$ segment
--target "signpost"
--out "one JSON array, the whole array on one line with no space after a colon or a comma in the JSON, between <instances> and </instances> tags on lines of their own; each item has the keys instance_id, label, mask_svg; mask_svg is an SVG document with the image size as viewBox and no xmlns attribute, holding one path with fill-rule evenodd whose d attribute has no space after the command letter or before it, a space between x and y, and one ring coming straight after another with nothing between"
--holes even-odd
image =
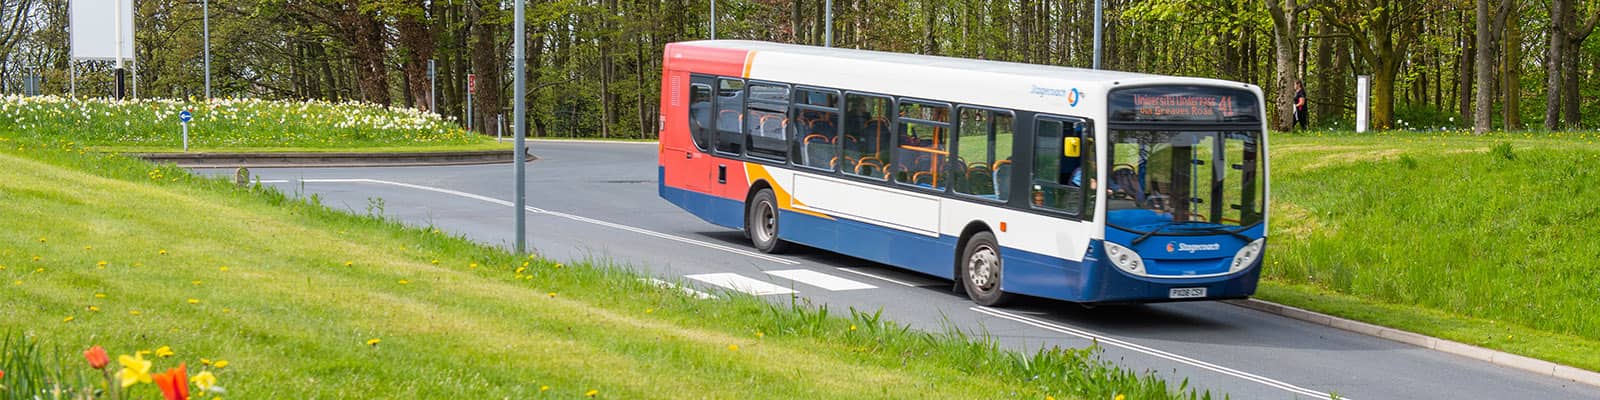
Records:
<instances>
[{"instance_id":1,"label":"signpost","mask_svg":"<svg viewBox=\"0 0 1600 400\"><path fill-rule=\"evenodd\" d=\"M1355 129L1357 133L1363 133L1368 129L1369 109L1369 89L1370 77L1367 75L1359 75L1357 81L1357 89L1356 99L1357 101Z\"/></svg>"},{"instance_id":2,"label":"signpost","mask_svg":"<svg viewBox=\"0 0 1600 400\"><path fill-rule=\"evenodd\" d=\"M525 68L526 64L525 47L525 0L514 0L514 28L513 77L514 81L513 120L515 179L515 249L518 255L528 254L526 248L526 190L525 129L526 93Z\"/></svg>"},{"instance_id":3,"label":"signpost","mask_svg":"<svg viewBox=\"0 0 1600 400\"><path fill-rule=\"evenodd\" d=\"M183 135L183 151L187 153L189 146L189 123L192 119L192 113L188 110L183 110L178 115L181 122Z\"/></svg>"},{"instance_id":4,"label":"signpost","mask_svg":"<svg viewBox=\"0 0 1600 400\"><path fill-rule=\"evenodd\" d=\"M466 114L466 126L468 131L472 131L474 117L473 112L473 95L475 94L476 82L476 74L467 74L467 91Z\"/></svg>"}]
</instances>

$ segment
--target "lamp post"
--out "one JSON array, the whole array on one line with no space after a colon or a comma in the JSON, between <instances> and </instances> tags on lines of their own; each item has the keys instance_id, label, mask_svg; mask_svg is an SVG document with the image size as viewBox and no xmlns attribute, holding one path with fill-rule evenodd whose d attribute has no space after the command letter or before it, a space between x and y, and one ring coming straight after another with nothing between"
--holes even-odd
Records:
<instances>
[{"instance_id":1,"label":"lamp post","mask_svg":"<svg viewBox=\"0 0 1600 400\"><path fill-rule=\"evenodd\" d=\"M209 44L209 8L208 6L209 0L202 0L203 18L203 48L204 88L205 98L209 101L212 97L210 67Z\"/></svg>"},{"instance_id":2,"label":"lamp post","mask_svg":"<svg viewBox=\"0 0 1600 400\"><path fill-rule=\"evenodd\" d=\"M515 217L515 249L518 254L526 254L526 201L525 197L526 185L525 135L523 134L525 126L525 99L526 95L525 70L525 18L524 14L525 0L515 0L514 11L514 104L513 119L515 178L515 193L514 197Z\"/></svg>"}]
</instances>

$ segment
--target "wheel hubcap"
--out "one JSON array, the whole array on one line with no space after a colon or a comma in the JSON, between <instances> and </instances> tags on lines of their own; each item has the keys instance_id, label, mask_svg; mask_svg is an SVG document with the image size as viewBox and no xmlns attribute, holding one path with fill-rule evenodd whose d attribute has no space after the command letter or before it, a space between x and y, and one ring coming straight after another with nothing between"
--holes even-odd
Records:
<instances>
[{"instance_id":1,"label":"wheel hubcap","mask_svg":"<svg viewBox=\"0 0 1600 400\"><path fill-rule=\"evenodd\" d=\"M775 236L776 219L770 203L762 203L758 205L757 218L758 227L756 231L759 239L764 242Z\"/></svg>"},{"instance_id":2,"label":"wheel hubcap","mask_svg":"<svg viewBox=\"0 0 1600 400\"><path fill-rule=\"evenodd\" d=\"M985 245L978 248L970 258L966 269L969 280L979 290L985 292L993 291L998 285L1000 269L1000 261L993 248Z\"/></svg>"}]
</instances>

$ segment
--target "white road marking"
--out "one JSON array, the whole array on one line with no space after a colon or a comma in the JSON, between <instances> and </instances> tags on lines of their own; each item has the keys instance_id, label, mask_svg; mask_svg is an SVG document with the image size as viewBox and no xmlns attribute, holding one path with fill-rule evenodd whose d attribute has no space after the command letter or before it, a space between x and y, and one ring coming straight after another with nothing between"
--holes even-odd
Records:
<instances>
[{"instance_id":1,"label":"white road marking","mask_svg":"<svg viewBox=\"0 0 1600 400\"><path fill-rule=\"evenodd\" d=\"M1048 321L991 308L978 306L969 308L980 313L1017 322L1055 332L1070 335L1108 345L1193 366L1199 368L1231 376L1287 391L1291 393L1319 398L1332 398L1329 394L1312 390L1269 378L1172 353L1121 340L1104 335L1063 325ZM1340 398L1348 400L1350 398L1341 396Z\"/></svg>"},{"instance_id":2,"label":"white road marking","mask_svg":"<svg viewBox=\"0 0 1600 400\"><path fill-rule=\"evenodd\" d=\"M902 281L884 277L878 275L846 268L836 268L836 270L868 277L884 281L909 287L916 287L931 286L929 285L921 285L909 283Z\"/></svg>"},{"instance_id":3,"label":"white road marking","mask_svg":"<svg viewBox=\"0 0 1600 400\"><path fill-rule=\"evenodd\" d=\"M655 237L722 251L746 256L786 265L800 265L800 262L722 245L610 222L528 206L525 211L533 213L553 216L632 232ZM453 190L427 186L373 179L358 178L356 179L304 179L300 182L311 183L363 183L388 185L447 194L487 202L504 206L514 206L513 202L485 196Z\"/></svg>"},{"instance_id":4,"label":"white road marking","mask_svg":"<svg viewBox=\"0 0 1600 400\"><path fill-rule=\"evenodd\" d=\"M290 181L286 180L258 180L257 183L270 184L283 183L287 183Z\"/></svg>"},{"instance_id":5,"label":"white road marking","mask_svg":"<svg viewBox=\"0 0 1600 400\"><path fill-rule=\"evenodd\" d=\"M706 274L684 275L685 278L693 279L713 285L758 296L778 294L793 294L797 291L764 281L746 277L735 273L710 273Z\"/></svg>"},{"instance_id":6,"label":"white road marking","mask_svg":"<svg viewBox=\"0 0 1600 400\"><path fill-rule=\"evenodd\" d=\"M768 274L785 278L804 284L817 287L831 291L845 291L850 290L873 289L877 288L876 286L806 269L793 269L789 270L763 271Z\"/></svg>"},{"instance_id":7,"label":"white road marking","mask_svg":"<svg viewBox=\"0 0 1600 400\"><path fill-rule=\"evenodd\" d=\"M714 299L716 296L693 289L687 287L683 287L676 284L659 279L653 278L643 278L641 280L652 284L656 286L671 290L676 289L683 291L688 296L703 300Z\"/></svg>"}]
</instances>

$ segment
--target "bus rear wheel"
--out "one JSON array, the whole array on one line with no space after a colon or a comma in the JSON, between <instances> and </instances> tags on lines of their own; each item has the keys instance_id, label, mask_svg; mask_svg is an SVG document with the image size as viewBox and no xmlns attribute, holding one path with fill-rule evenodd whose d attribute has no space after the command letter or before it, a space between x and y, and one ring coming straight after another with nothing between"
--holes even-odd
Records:
<instances>
[{"instance_id":1,"label":"bus rear wheel","mask_svg":"<svg viewBox=\"0 0 1600 400\"><path fill-rule=\"evenodd\" d=\"M779 221L775 196L770 189L761 189L752 199L748 208L745 227L747 235L751 238L755 248L766 253L781 253L787 250L789 244L778 237Z\"/></svg>"},{"instance_id":2,"label":"bus rear wheel","mask_svg":"<svg viewBox=\"0 0 1600 400\"><path fill-rule=\"evenodd\" d=\"M1000 290L1003 271L999 247L996 239L992 233L985 231L974 234L967 242L963 249L961 275L962 285L970 298L977 304L985 306L998 306L1010 301L1012 296Z\"/></svg>"}]
</instances>

